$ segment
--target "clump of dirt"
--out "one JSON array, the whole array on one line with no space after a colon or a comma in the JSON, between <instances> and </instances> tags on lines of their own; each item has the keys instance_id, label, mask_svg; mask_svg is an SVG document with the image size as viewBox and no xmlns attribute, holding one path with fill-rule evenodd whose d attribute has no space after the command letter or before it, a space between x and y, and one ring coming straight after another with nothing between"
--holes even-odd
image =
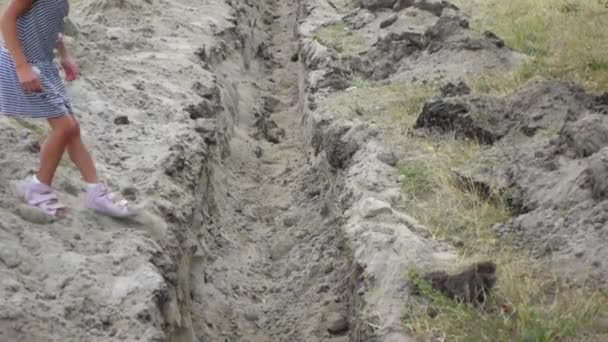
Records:
<instances>
[{"instance_id":1,"label":"clump of dirt","mask_svg":"<svg viewBox=\"0 0 608 342\"><path fill-rule=\"evenodd\" d=\"M363 27L353 27L358 30L352 34L364 37L377 37L375 43L370 48L361 47L362 52L355 56L350 57L350 68L374 80L383 80L387 79L405 81L452 79L486 70L509 70L526 60L525 56L509 49L497 35L491 32L478 33L470 28L468 18L448 1L429 1L393 2L377 1L361 2L362 9L351 12L346 18L354 18L373 9L371 17ZM394 4L397 14L396 20L394 15L380 9L391 8Z\"/></svg>"},{"instance_id":2,"label":"clump of dirt","mask_svg":"<svg viewBox=\"0 0 608 342\"><path fill-rule=\"evenodd\" d=\"M556 267L576 276L589 272L605 282L608 277L608 266L602 261L608 256L603 246L608 242L604 233L608 222L605 197L605 156L608 145L608 123L601 96L589 93L573 83L558 81L533 81L506 97L480 97L472 95L441 99L428 103L419 118L418 128L425 127L466 137L495 145L470 164L456 171L461 177L489 192L494 189L503 194L516 216L510 222L495 226L495 231L501 236L513 239L517 244L531 249L535 255L560 260ZM470 120L471 107L483 115L484 120ZM496 132L496 125L503 126L499 133L488 138L487 132ZM429 110L443 103L443 110Z\"/></svg>"},{"instance_id":3,"label":"clump of dirt","mask_svg":"<svg viewBox=\"0 0 608 342\"><path fill-rule=\"evenodd\" d=\"M477 304L483 303L490 294L496 282L496 271L497 267L493 261L486 261L472 265L466 269L456 274L451 275L444 271L435 271L423 275L421 279L433 289L437 291L451 299L461 303L463 302ZM413 289L413 293L420 294L420 284L416 284Z\"/></svg>"}]
</instances>

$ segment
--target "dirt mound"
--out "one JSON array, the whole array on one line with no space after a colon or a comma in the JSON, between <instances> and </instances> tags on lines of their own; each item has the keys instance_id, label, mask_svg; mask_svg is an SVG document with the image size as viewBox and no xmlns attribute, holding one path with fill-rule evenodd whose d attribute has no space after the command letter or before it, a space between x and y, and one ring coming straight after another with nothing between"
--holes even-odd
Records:
<instances>
[{"instance_id":1,"label":"dirt mound","mask_svg":"<svg viewBox=\"0 0 608 342\"><path fill-rule=\"evenodd\" d=\"M494 227L499 235L515 239L521 246L530 247L535 255L561 260L561 267L565 272L580 273L590 272L605 281L608 277L608 267L603 261L608 256L603 246L607 243L605 231L608 227L605 192L606 150L608 146L608 118L605 113L601 96L588 93L572 82L540 81L531 83L505 98L468 96L441 99L427 104L420 117L418 127L432 128L444 132L448 131L494 145L467 166L457 171L460 176L487 192L497 188L510 205L515 217L509 223ZM484 120L473 121L469 116L472 111L483 113ZM488 132L496 131L496 123L502 126L501 132L488 138ZM480 112L479 108L493 109Z\"/></svg>"},{"instance_id":2,"label":"dirt mound","mask_svg":"<svg viewBox=\"0 0 608 342\"><path fill-rule=\"evenodd\" d=\"M444 1L427 1L395 2L371 1L361 3L362 9L352 11L345 18L346 23L351 18L366 17L366 25L350 26L356 30L352 35L359 38L353 41L363 41L363 37L369 40L376 36L376 42L369 48L359 47L360 53L351 57L351 68L375 80L387 79L405 81L444 79L455 79L461 76L486 70L507 70L523 62L526 58L506 47L504 41L491 32L480 33L470 29L467 17L454 6ZM391 14L385 11L376 11L370 17L367 10L394 6L398 14Z\"/></svg>"}]
</instances>

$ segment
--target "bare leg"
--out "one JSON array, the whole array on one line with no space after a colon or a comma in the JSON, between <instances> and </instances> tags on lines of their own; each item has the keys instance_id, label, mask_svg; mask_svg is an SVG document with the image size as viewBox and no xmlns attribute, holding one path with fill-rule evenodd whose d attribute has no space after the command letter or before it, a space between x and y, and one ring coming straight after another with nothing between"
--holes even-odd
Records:
<instances>
[{"instance_id":1,"label":"bare leg","mask_svg":"<svg viewBox=\"0 0 608 342\"><path fill-rule=\"evenodd\" d=\"M97 182L97 174L95 166L90 154L84 145L81 139L79 121L75 118L71 116L76 128L71 140L67 143L67 150L71 160L79 170L85 182L92 184Z\"/></svg>"},{"instance_id":2,"label":"bare leg","mask_svg":"<svg viewBox=\"0 0 608 342\"><path fill-rule=\"evenodd\" d=\"M68 143L73 136L76 126L70 115L65 115L58 118L48 119L48 121L51 127L51 133L42 147L41 152L39 169L37 173L37 177L39 181L47 185L51 186L56 170L62 157Z\"/></svg>"}]
</instances>

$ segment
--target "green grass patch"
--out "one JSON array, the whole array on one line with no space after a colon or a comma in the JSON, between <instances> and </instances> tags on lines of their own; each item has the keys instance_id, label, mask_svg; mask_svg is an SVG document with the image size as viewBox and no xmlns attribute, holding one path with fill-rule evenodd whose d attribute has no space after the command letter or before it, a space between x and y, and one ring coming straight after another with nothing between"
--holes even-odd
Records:
<instances>
[{"instance_id":1,"label":"green grass patch","mask_svg":"<svg viewBox=\"0 0 608 342\"><path fill-rule=\"evenodd\" d=\"M491 201L475 192L454 174L453 170L477 158L485 147L477 143L448 136L426 135L411 129L421 111L423 104L438 92L436 86L404 84L380 85L359 79L354 89L330 95L321 105L320 110L327 110L338 116L360 116L364 119L375 122L384 129L382 136L391 146L404 148L408 156L399 165L400 181L407 198L406 211L431 231L433 238L460 241L462 262L491 258L499 266L498 282L495 290L486 303L479 307L456 303L435 292L426 292L415 300L408 303L408 314L402 321L419 340L464 341L579 341L591 336L595 338L603 333L592 328L602 312L608 312L608 300L605 294L588 287L573 287L551 273L550 269L539 262L530 260L524 251L509 247L509 241L497 239L492 229L493 224L504 222L510 218L510 196L493 196ZM474 88L485 87L487 93L508 93L519 80L517 74L498 76L487 75L485 79L480 77Z\"/></svg>"},{"instance_id":2,"label":"green grass patch","mask_svg":"<svg viewBox=\"0 0 608 342\"><path fill-rule=\"evenodd\" d=\"M437 87L426 84L412 84L396 83L388 85L380 85L361 79L353 81L355 87L348 91L335 94L325 100L323 104L323 110L328 110L339 116L348 116L354 113L368 119L373 120L382 125L395 127L396 122L399 127L411 128L414 124L423 107L424 103L437 93Z\"/></svg>"},{"instance_id":3,"label":"green grass patch","mask_svg":"<svg viewBox=\"0 0 608 342\"><path fill-rule=\"evenodd\" d=\"M593 89L604 91L608 90L608 24L608 8L606 0L513 0L509 1L497 0L455 0L455 3L469 11L474 17L474 26L482 31L488 29L495 32L506 41L508 45L531 56L533 61L523 66L520 72L523 81L535 76L552 77L577 81Z\"/></svg>"},{"instance_id":4,"label":"green grass patch","mask_svg":"<svg viewBox=\"0 0 608 342\"><path fill-rule=\"evenodd\" d=\"M350 29L345 23L341 22L329 24L322 27L316 31L315 38L322 44L329 47L346 56L354 56L364 51L369 47L369 43L365 37L358 32Z\"/></svg>"}]
</instances>

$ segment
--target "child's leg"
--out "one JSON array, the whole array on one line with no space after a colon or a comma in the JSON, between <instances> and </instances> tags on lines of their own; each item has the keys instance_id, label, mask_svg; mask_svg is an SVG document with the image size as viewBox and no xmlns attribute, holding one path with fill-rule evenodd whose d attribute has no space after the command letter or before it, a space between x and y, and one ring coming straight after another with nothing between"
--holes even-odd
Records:
<instances>
[{"instance_id":1,"label":"child's leg","mask_svg":"<svg viewBox=\"0 0 608 342\"><path fill-rule=\"evenodd\" d=\"M71 118L76 128L75 133L68 142L67 149L71 159L80 171L84 180L91 185L87 190L87 206L92 209L100 213L115 217L129 217L137 213L127 206L127 201L116 199L113 195L109 193L106 187L101 184L97 184L97 175L93 160L83 143L80 134L79 124L76 118L72 117Z\"/></svg>"},{"instance_id":2,"label":"child's leg","mask_svg":"<svg viewBox=\"0 0 608 342\"><path fill-rule=\"evenodd\" d=\"M71 117L76 127L72 139L68 142L67 149L70 158L79 170L85 182L92 184L97 183L97 174L95 166L90 154L84 145L81 139L79 122L75 117Z\"/></svg>"},{"instance_id":3,"label":"child's leg","mask_svg":"<svg viewBox=\"0 0 608 342\"><path fill-rule=\"evenodd\" d=\"M72 116L65 115L58 118L48 119L48 121L51 127L51 133L42 147L40 158L40 164L37 176L38 180L43 183L50 186L51 185L57 168L67 145L74 135L75 131L77 127L71 117Z\"/></svg>"}]
</instances>

